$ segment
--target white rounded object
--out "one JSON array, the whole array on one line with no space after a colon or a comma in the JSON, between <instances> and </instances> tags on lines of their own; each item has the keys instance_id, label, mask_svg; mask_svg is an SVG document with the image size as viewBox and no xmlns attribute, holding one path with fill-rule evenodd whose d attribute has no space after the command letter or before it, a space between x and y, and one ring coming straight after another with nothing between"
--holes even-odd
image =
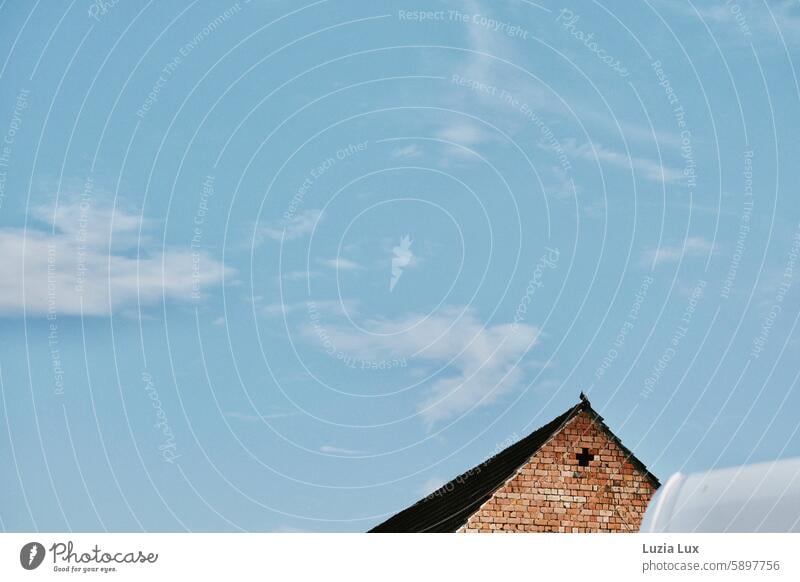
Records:
<instances>
[{"instance_id":1,"label":"white rounded object","mask_svg":"<svg viewBox=\"0 0 800 582\"><path fill-rule=\"evenodd\" d=\"M679 473L673 474L650 501L640 528L640 532L800 532L800 458L767 462L686 475Z\"/></svg>"}]
</instances>

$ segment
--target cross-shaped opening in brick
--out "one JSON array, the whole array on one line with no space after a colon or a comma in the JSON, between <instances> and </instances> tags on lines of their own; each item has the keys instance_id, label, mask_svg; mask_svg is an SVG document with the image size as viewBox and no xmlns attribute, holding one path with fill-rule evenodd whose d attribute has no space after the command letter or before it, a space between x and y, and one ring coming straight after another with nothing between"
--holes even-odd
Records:
<instances>
[{"instance_id":1,"label":"cross-shaped opening in brick","mask_svg":"<svg viewBox=\"0 0 800 582\"><path fill-rule=\"evenodd\" d=\"M590 461L594 459L595 456L592 454L590 454L588 448L583 448L581 453L576 453L576 458L579 462L579 466L588 466Z\"/></svg>"}]
</instances>

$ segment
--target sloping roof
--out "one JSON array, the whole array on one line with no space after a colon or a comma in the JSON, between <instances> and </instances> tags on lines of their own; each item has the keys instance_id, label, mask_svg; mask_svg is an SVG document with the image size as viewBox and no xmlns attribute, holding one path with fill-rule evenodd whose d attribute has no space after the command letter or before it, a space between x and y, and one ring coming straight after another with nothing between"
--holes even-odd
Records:
<instances>
[{"instance_id":1,"label":"sloping roof","mask_svg":"<svg viewBox=\"0 0 800 582\"><path fill-rule=\"evenodd\" d=\"M587 411L612 438L633 464L647 476L656 488L660 485L657 478L628 450L603 422L602 417L593 410L587 398L582 393L579 403L534 432L473 468L463 473L428 496L376 526L368 531L376 533L433 532L454 532L463 524L554 435L579 412Z\"/></svg>"}]
</instances>

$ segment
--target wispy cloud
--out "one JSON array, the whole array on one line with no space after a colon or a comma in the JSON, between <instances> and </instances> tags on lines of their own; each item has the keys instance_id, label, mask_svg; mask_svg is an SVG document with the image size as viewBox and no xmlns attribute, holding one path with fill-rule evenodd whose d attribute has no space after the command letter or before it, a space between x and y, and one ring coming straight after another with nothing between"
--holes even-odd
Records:
<instances>
[{"instance_id":1,"label":"wispy cloud","mask_svg":"<svg viewBox=\"0 0 800 582\"><path fill-rule=\"evenodd\" d=\"M87 204L72 200L60 205L55 213L53 207L41 206L32 209L32 217L48 226L34 226L27 229L0 228L0 314L15 315L25 311L30 315L44 315L50 313L61 315L107 315L114 311L125 311L158 303L163 299L174 301L198 300L206 289L221 282L224 276L232 276L234 271L203 252L194 253L184 248L154 248L154 243L147 235L147 223L137 214L97 203ZM138 240L140 227L145 231L140 246Z\"/></svg>"},{"instance_id":2,"label":"wispy cloud","mask_svg":"<svg viewBox=\"0 0 800 582\"><path fill-rule=\"evenodd\" d=\"M433 136L438 139L448 143L441 144L442 148L439 166L443 168L449 168L456 164L473 162L477 160L473 151L479 146L488 142L494 138L492 134L474 122L462 120L454 120L434 131Z\"/></svg>"},{"instance_id":3,"label":"wispy cloud","mask_svg":"<svg viewBox=\"0 0 800 582\"><path fill-rule=\"evenodd\" d=\"M642 255L643 264L656 266L660 264L678 262L684 257L706 257L710 254L715 254L717 250L716 246L710 241L702 237L687 237L682 245L663 245L658 248L645 250Z\"/></svg>"},{"instance_id":4,"label":"wispy cloud","mask_svg":"<svg viewBox=\"0 0 800 582\"><path fill-rule=\"evenodd\" d=\"M422 148L417 144L410 144L401 147L395 148L392 152L392 157L399 159L410 159L417 158L421 156L423 152Z\"/></svg>"},{"instance_id":5,"label":"wispy cloud","mask_svg":"<svg viewBox=\"0 0 800 582\"><path fill-rule=\"evenodd\" d=\"M409 235L404 235L401 239L398 245L394 246L392 250L393 256L391 262L390 292L393 291L405 269L411 267L413 262L414 254L411 249L412 241Z\"/></svg>"},{"instance_id":6,"label":"wispy cloud","mask_svg":"<svg viewBox=\"0 0 800 582\"><path fill-rule=\"evenodd\" d=\"M502 395L519 387L523 381L524 371L519 361L536 343L539 337L539 330L536 326L506 324L486 325L470 310L447 307L431 316L413 314L396 319L368 320L359 323L363 329L369 329L371 333L363 333L341 322L335 322L324 326L326 337L341 352L366 360L397 359L405 358L413 362L433 363L441 368L441 372L432 378L426 395L418 406L419 413L431 424L489 404ZM302 327L302 333L311 341L319 343L319 331L309 324Z\"/></svg>"},{"instance_id":7,"label":"wispy cloud","mask_svg":"<svg viewBox=\"0 0 800 582\"><path fill-rule=\"evenodd\" d=\"M366 453L364 451L345 448L329 445L324 445L319 448L320 452L329 454L344 455L349 456L362 455Z\"/></svg>"},{"instance_id":8,"label":"wispy cloud","mask_svg":"<svg viewBox=\"0 0 800 582\"><path fill-rule=\"evenodd\" d=\"M592 144L586 143L578 144L573 140L565 140L562 148L570 154L592 162L597 161L606 163L624 169L632 170L648 180L660 182L677 182L683 179L683 172L679 169L663 165L652 159L626 155L626 153L613 150L596 143Z\"/></svg>"},{"instance_id":9,"label":"wispy cloud","mask_svg":"<svg viewBox=\"0 0 800 582\"><path fill-rule=\"evenodd\" d=\"M288 241L296 239L311 233L315 226L321 218L321 210L317 209L310 209L297 213L289 218L285 218L272 224L259 229L256 236L256 244L258 244L266 238L279 241L283 239Z\"/></svg>"},{"instance_id":10,"label":"wispy cloud","mask_svg":"<svg viewBox=\"0 0 800 582\"><path fill-rule=\"evenodd\" d=\"M488 133L474 123L465 121L458 121L449 124L436 132L435 136L440 139L469 147L485 141L489 138Z\"/></svg>"},{"instance_id":11,"label":"wispy cloud","mask_svg":"<svg viewBox=\"0 0 800 582\"><path fill-rule=\"evenodd\" d=\"M558 141L568 138L568 128L577 117L608 135L608 140L622 137L627 140L652 143L654 139L660 147L674 150L680 147L681 141L677 133L659 128L653 129L641 119L623 119L620 115L635 115L634 111L611 114L607 111L598 111L596 104L585 102L579 94L569 99L569 107L540 83L507 65L501 61L516 63L521 62L520 47L525 45L487 27L471 23L465 27L468 47L473 52L460 57L455 69L460 76L470 82L477 82L493 90L488 91L471 89L467 86L453 92L455 109L476 111L476 105L480 107L484 117L513 135L530 127L531 121L521 113L519 105L512 106L507 99L501 98L502 92L515 98L529 110L537 112L537 117L545 121L550 128L558 128ZM491 15L497 3L466 0L460 4L467 14Z\"/></svg>"},{"instance_id":12,"label":"wispy cloud","mask_svg":"<svg viewBox=\"0 0 800 582\"><path fill-rule=\"evenodd\" d=\"M600 127L618 137L622 137L626 140L649 143L656 142L662 149L666 148L677 149L681 147L681 139L676 133L658 128L651 128L650 126L623 120L616 115L612 116L595 108L576 103L575 107L581 119Z\"/></svg>"},{"instance_id":13,"label":"wispy cloud","mask_svg":"<svg viewBox=\"0 0 800 582\"><path fill-rule=\"evenodd\" d=\"M551 176L545 187L548 195L561 200L572 199L583 190L579 186L575 184L574 180L569 173L564 170L561 166L553 166L551 169Z\"/></svg>"},{"instance_id":14,"label":"wispy cloud","mask_svg":"<svg viewBox=\"0 0 800 582\"><path fill-rule=\"evenodd\" d=\"M341 257L335 257L337 258L325 259L321 259L320 263L325 266L336 270L353 271L363 269L362 265L352 260Z\"/></svg>"},{"instance_id":15,"label":"wispy cloud","mask_svg":"<svg viewBox=\"0 0 800 582\"><path fill-rule=\"evenodd\" d=\"M800 43L800 7L795 0L771 0L767 2L752 0L739 0L735 3L720 3L704 5L677 0L661 0L660 4L690 18L702 18L706 23L724 25L725 29L744 41L756 41L761 38L777 39L779 31L787 43L794 44Z\"/></svg>"}]
</instances>

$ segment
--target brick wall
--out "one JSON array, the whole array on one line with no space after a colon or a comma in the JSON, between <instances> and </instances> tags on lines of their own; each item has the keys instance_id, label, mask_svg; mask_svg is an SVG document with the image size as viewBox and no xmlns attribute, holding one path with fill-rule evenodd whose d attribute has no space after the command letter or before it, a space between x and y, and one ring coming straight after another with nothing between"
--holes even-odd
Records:
<instances>
[{"instance_id":1,"label":"brick wall","mask_svg":"<svg viewBox=\"0 0 800 582\"><path fill-rule=\"evenodd\" d=\"M460 528L458 532L501 532L518 531L541 532L637 532L646 507L655 490L648 477L625 458L625 453L602 427L584 410L578 414L559 432L555 435ZM587 466L580 466L575 454L582 453L584 447L595 457Z\"/></svg>"}]
</instances>

